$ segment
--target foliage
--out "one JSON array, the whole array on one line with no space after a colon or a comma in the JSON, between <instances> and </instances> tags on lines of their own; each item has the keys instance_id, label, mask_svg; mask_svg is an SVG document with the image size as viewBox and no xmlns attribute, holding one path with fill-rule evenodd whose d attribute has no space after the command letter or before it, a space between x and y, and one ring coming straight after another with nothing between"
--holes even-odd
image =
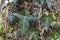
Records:
<instances>
[{"instance_id":1,"label":"foliage","mask_svg":"<svg viewBox=\"0 0 60 40\"><path fill-rule=\"evenodd\" d=\"M34 38L34 40L38 40L39 39L38 36L39 38L38 33L40 32L35 31L31 31L30 34L29 40L33 40L31 39Z\"/></svg>"},{"instance_id":2,"label":"foliage","mask_svg":"<svg viewBox=\"0 0 60 40\"><path fill-rule=\"evenodd\" d=\"M46 35L45 40L60 40L60 31L55 31L57 30L53 31L50 31L48 35ZM48 36L49 36L49 37L48 38Z\"/></svg>"},{"instance_id":3,"label":"foliage","mask_svg":"<svg viewBox=\"0 0 60 40\"><path fill-rule=\"evenodd\" d=\"M44 4L44 0L37 0L37 2L43 5Z\"/></svg>"},{"instance_id":4,"label":"foliage","mask_svg":"<svg viewBox=\"0 0 60 40\"><path fill-rule=\"evenodd\" d=\"M18 18L12 15L10 16L9 17L8 15L7 20L11 26L14 25L16 25L16 23L18 19Z\"/></svg>"},{"instance_id":5,"label":"foliage","mask_svg":"<svg viewBox=\"0 0 60 40\"><path fill-rule=\"evenodd\" d=\"M56 31L59 27L55 29L51 25L52 22L56 20L54 19L53 15L51 13L52 11L51 11L53 6L53 3L50 2L49 0L36 0L37 1L29 0L28 2L27 0L19 0L19 3L18 0L9 0L9 2L8 1L6 1L7 3L4 7L6 6L7 9L9 7L9 9L10 9L10 5L12 7L11 10L8 10L8 14L11 12L11 14L6 17L7 14L5 14L6 12L5 11L7 10L4 11L4 9L2 10L2 12L0 11L0 13L2 13L2 16L4 16L2 17L3 18L3 22L0 24L1 27L0 27L0 35L2 34L2 36L0 37L1 40L5 39L3 37L7 38L5 36L8 35L8 36L11 36L11 34L10 33L12 33L13 34L14 30L16 34L13 35L16 35L15 39L16 38L16 40L18 40L18 35L20 37L21 34L21 37L24 37L26 35L27 31L29 31L29 40L39 40L39 39L41 35L40 34L42 31L44 31L42 34L45 34L46 33L46 35L44 36L44 35L42 35L42 36L44 36L45 40L60 40L60 30ZM41 15L39 13L37 13L38 12L38 10L40 11L40 9L39 9L41 7L42 10L42 13L41 12L42 15L41 18L40 17L38 18L38 15ZM43 14L44 9L46 9L50 13L47 15L46 14ZM16 12L11 12L13 8L14 10L16 10ZM35 8L37 9L37 12L35 13ZM7 22L8 22L9 25L8 25L8 27L5 26L7 25ZM33 14L37 15L37 16L34 16L32 15ZM41 23L42 25L41 26L39 22L41 21ZM15 40L13 37L12 40ZM41 29L39 29L42 26L42 28ZM34 6L34 3L36 3ZM18 33L16 33L16 30ZM37 6L35 6L36 4ZM5 22L6 20L7 22ZM44 28L44 30L42 30ZM50 28L52 29L50 30ZM46 32L44 30L46 30ZM30 23L31 20L31 23ZM14 5L12 6L12 5ZM40 5L42 5L40 6ZM46 8L46 7L48 7ZM33 25L31 26L31 25ZM10 28L12 28L10 29ZM8 34L9 33L9 35ZM14 37L14 36L12 35ZM32 1L33 1L33 2ZM15 8L15 9L14 9ZM5 13L4 12L5 12ZM6 27L6 28L5 27ZM52 27L52 28L51 28ZM53 28L53 29L52 28ZM49 32L48 32L49 31ZM47 32L48 32L48 33ZM17 35L16 34L17 34ZM40 35L40 36L39 35ZM23 40L23 39L22 40Z\"/></svg>"},{"instance_id":6,"label":"foliage","mask_svg":"<svg viewBox=\"0 0 60 40\"><path fill-rule=\"evenodd\" d=\"M43 14L41 18L41 22L43 23L45 31L46 29L46 32L49 28L52 21L54 21L54 19L52 15L53 14L49 14L48 16L45 14Z\"/></svg>"},{"instance_id":7,"label":"foliage","mask_svg":"<svg viewBox=\"0 0 60 40\"><path fill-rule=\"evenodd\" d=\"M49 0L46 0L47 5L50 10L53 6L53 3L49 2Z\"/></svg>"},{"instance_id":8,"label":"foliage","mask_svg":"<svg viewBox=\"0 0 60 40\"><path fill-rule=\"evenodd\" d=\"M20 15L16 13L13 15L17 17L20 19L19 22L18 26L20 27L21 35L23 36L26 32L26 31L29 26L29 21L32 20L36 21L38 19L36 17L30 16L26 16Z\"/></svg>"}]
</instances>

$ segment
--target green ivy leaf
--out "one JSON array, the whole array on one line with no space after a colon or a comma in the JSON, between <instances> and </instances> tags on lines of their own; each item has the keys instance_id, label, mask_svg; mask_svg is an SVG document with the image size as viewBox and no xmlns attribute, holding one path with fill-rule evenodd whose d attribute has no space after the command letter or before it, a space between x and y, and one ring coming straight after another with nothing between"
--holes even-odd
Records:
<instances>
[{"instance_id":1,"label":"green ivy leaf","mask_svg":"<svg viewBox=\"0 0 60 40\"><path fill-rule=\"evenodd\" d=\"M47 33L49 34L45 36L45 40L60 40L60 35L57 31L55 32L51 31L53 32Z\"/></svg>"},{"instance_id":2,"label":"green ivy leaf","mask_svg":"<svg viewBox=\"0 0 60 40\"><path fill-rule=\"evenodd\" d=\"M47 18L46 17L46 21L44 23L44 29L46 29L46 31L49 29L51 21Z\"/></svg>"},{"instance_id":3,"label":"green ivy leaf","mask_svg":"<svg viewBox=\"0 0 60 40\"><path fill-rule=\"evenodd\" d=\"M29 27L29 23L26 17L24 17L23 20L21 20L19 24L21 34L23 37L26 32L28 27Z\"/></svg>"},{"instance_id":4,"label":"green ivy leaf","mask_svg":"<svg viewBox=\"0 0 60 40\"><path fill-rule=\"evenodd\" d=\"M50 18L51 21L55 21L55 19L54 19L52 14L50 14L49 13L48 18Z\"/></svg>"},{"instance_id":5,"label":"green ivy leaf","mask_svg":"<svg viewBox=\"0 0 60 40\"><path fill-rule=\"evenodd\" d=\"M16 13L14 13L14 16L18 17L19 19L23 20L24 16L25 17L29 20L34 20L35 22L38 18L31 15L26 15L26 16Z\"/></svg>"},{"instance_id":6,"label":"green ivy leaf","mask_svg":"<svg viewBox=\"0 0 60 40\"><path fill-rule=\"evenodd\" d=\"M50 13L48 16L45 14L44 13L40 19L42 22L46 31L49 29L50 25L50 24L54 19Z\"/></svg>"},{"instance_id":7,"label":"green ivy leaf","mask_svg":"<svg viewBox=\"0 0 60 40\"><path fill-rule=\"evenodd\" d=\"M44 13L40 19L42 22L45 22L47 17L46 13L45 15Z\"/></svg>"},{"instance_id":8,"label":"green ivy leaf","mask_svg":"<svg viewBox=\"0 0 60 40\"><path fill-rule=\"evenodd\" d=\"M53 3L48 0L46 0L47 5L50 10L53 6Z\"/></svg>"},{"instance_id":9,"label":"green ivy leaf","mask_svg":"<svg viewBox=\"0 0 60 40\"><path fill-rule=\"evenodd\" d=\"M16 16L10 15L12 16L7 16L7 20L11 26L14 26L16 23L18 19Z\"/></svg>"},{"instance_id":10,"label":"green ivy leaf","mask_svg":"<svg viewBox=\"0 0 60 40\"><path fill-rule=\"evenodd\" d=\"M22 36L24 36L25 32L26 34L27 29L29 26L29 21L31 20L36 21L37 19L37 18L31 15L25 15L27 16L23 15L20 15L22 14L15 13L14 16L18 17L20 21L19 22L20 31Z\"/></svg>"},{"instance_id":11,"label":"green ivy leaf","mask_svg":"<svg viewBox=\"0 0 60 40\"><path fill-rule=\"evenodd\" d=\"M44 0L37 0L38 3L43 5L44 4Z\"/></svg>"},{"instance_id":12,"label":"green ivy leaf","mask_svg":"<svg viewBox=\"0 0 60 40\"><path fill-rule=\"evenodd\" d=\"M17 13L14 13L14 16L18 17L17 18L22 20L22 19L25 17Z\"/></svg>"},{"instance_id":13,"label":"green ivy leaf","mask_svg":"<svg viewBox=\"0 0 60 40\"><path fill-rule=\"evenodd\" d=\"M48 19L47 15L43 14L41 18L41 20L43 24L46 31L47 31L50 26L50 22L51 22L49 18Z\"/></svg>"},{"instance_id":14,"label":"green ivy leaf","mask_svg":"<svg viewBox=\"0 0 60 40\"><path fill-rule=\"evenodd\" d=\"M29 40L32 40L33 37L34 40L38 40L38 36L39 38L38 34L40 34L36 31L31 31L30 34Z\"/></svg>"}]
</instances>

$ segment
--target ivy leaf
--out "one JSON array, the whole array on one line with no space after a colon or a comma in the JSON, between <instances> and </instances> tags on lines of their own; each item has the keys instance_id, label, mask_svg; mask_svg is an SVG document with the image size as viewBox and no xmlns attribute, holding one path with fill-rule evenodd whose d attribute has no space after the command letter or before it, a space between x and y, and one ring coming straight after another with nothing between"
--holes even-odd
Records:
<instances>
[{"instance_id":1,"label":"ivy leaf","mask_svg":"<svg viewBox=\"0 0 60 40\"><path fill-rule=\"evenodd\" d=\"M31 31L30 34L29 40L32 40L33 37L34 40L38 40L38 36L39 38L38 34L40 34L36 31Z\"/></svg>"},{"instance_id":2,"label":"ivy leaf","mask_svg":"<svg viewBox=\"0 0 60 40\"><path fill-rule=\"evenodd\" d=\"M51 21L55 21L55 19L54 19L52 14L50 14L49 13L48 18L50 18Z\"/></svg>"},{"instance_id":3,"label":"ivy leaf","mask_svg":"<svg viewBox=\"0 0 60 40\"><path fill-rule=\"evenodd\" d=\"M23 15L20 15L22 14L15 13L14 16L18 17L20 21L19 22L20 31L22 36L24 36L25 32L26 34L27 29L29 26L29 21L31 20L36 21L37 19L37 18L31 15L25 15L27 16Z\"/></svg>"},{"instance_id":4,"label":"ivy leaf","mask_svg":"<svg viewBox=\"0 0 60 40\"><path fill-rule=\"evenodd\" d=\"M42 22L45 22L47 17L46 13L45 15L44 13L40 19Z\"/></svg>"},{"instance_id":5,"label":"ivy leaf","mask_svg":"<svg viewBox=\"0 0 60 40\"><path fill-rule=\"evenodd\" d=\"M43 14L41 18L40 19L42 22L44 26L44 28L47 32L48 28L49 30L50 24L51 23L53 19L52 15L48 15L48 16L44 14Z\"/></svg>"},{"instance_id":6,"label":"ivy leaf","mask_svg":"<svg viewBox=\"0 0 60 40\"><path fill-rule=\"evenodd\" d=\"M49 34L45 36L45 40L60 40L60 35L57 31L55 32L51 31L53 32L47 33Z\"/></svg>"},{"instance_id":7,"label":"ivy leaf","mask_svg":"<svg viewBox=\"0 0 60 40\"><path fill-rule=\"evenodd\" d=\"M53 6L53 2L52 4L49 0L46 0L47 5L50 10Z\"/></svg>"},{"instance_id":8,"label":"ivy leaf","mask_svg":"<svg viewBox=\"0 0 60 40\"><path fill-rule=\"evenodd\" d=\"M49 18L46 18L46 21L44 23L44 29L46 29L46 31L49 29L51 21Z\"/></svg>"},{"instance_id":9,"label":"ivy leaf","mask_svg":"<svg viewBox=\"0 0 60 40\"><path fill-rule=\"evenodd\" d=\"M44 29L47 31L50 26L50 21L48 17L46 16L48 15L43 14L40 20L41 20L44 26Z\"/></svg>"},{"instance_id":10,"label":"ivy leaf","mask_svg":"<svg viewBox=\"0 0 60 40\"><path fill-rule=\"evenodd\" d=\"M29 21L28 23L29 19L28 21L26 17L24 17L23 20L21 20L19 24L21 35L24 36L25 32L26 34L27 29L29 26Z\"/></svg>"},{"instance_id":11,"label":"ivy leaf","mask_svg":"<svg viewBox=\"0 0 60 40\"><path fill-rule=\"evenodd\" d=\"M24 16L25 17L29 20L33 20L36 21L37 19L38 18L31 15L26 15L26 16L16 13L13 15L17 17L22 20L23 20Z\"/></svg>"},{"instance_id":12,"label":"ivy leaf","mask_svg":"<svg viewBox=\"0 0 60 40\"><path fill-rule=\"evenodd\" d=\"M27 18L30 20L37 21L39 19L36 17L31 15L27 15Z\"/></svg>"},{"instance_id":13,"label":"ivy leaf","mask_svg":"<svg viewBox=\"0 0 60 40\"><path fill-rule=\"evenodd\" d=\"M12 16L7 16L7 20L11 26L15 25L16 21L17 23L18 18L16 16L10 15Z\"/></svg>"},{"instance_id":14,"label":"ivy leaf","mask_svg":"<svg viewBox=\"0 0 60 40\"><path fill-rule=\"evenodd\" d=\"M38 3L43 5L44 4L44 0L37 0Z\"/></svg>"},{"instance_id":15,"label":"ivy leaf","mask_svg":"<svg viewBox=\"0 0 60 40\"><path fill-rule=\"evenodd\" d=\"M18 17L17 18L22 20L22 19L25 17L17 13L14 13L14 16Z\"/></svg>"}]
</instances>

